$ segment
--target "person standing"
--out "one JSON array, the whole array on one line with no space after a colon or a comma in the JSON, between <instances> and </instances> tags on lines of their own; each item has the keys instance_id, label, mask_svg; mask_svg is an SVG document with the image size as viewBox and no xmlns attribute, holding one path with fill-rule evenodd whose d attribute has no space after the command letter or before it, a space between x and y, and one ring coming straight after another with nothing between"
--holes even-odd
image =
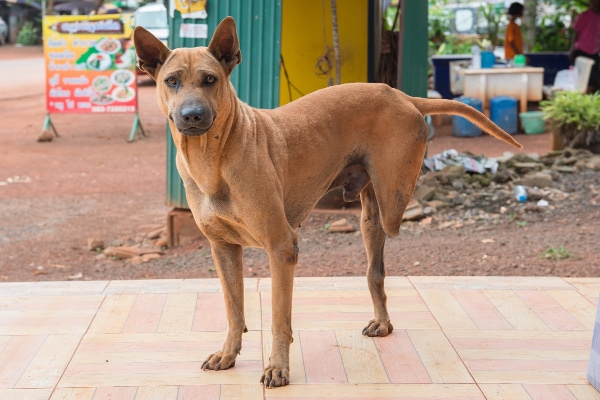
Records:
<instances>
[{"instance_id":1,"label":"person standing","mask_svg":"<svg viewBox=\"0 0 600 400\"><path fill-rule=\"evenodd\" d=\"M516 54L523 54L523 41L520 26L515 22L522 16L524 7L521 3L515 2L510 5L508 10L509 22L506 29L505 41L504 45L505 51L505 60L513 60Z\"/></svg>"},{"instance_id":2,"label":"person standing","mask_svg":"<svg viewBox=\"0 0 600 400\"><path fill-rule=\"evenodd\" d=\"M588 10L580 14L575 20L573 27L575 33L569 57L572 63L579 56L587 57L595 61L590 74L590 78L588 84L588 93L592 93L600 89L599 77L600 51L600 0L589 0L589 5Z\"/></svg>"}]
</instances>

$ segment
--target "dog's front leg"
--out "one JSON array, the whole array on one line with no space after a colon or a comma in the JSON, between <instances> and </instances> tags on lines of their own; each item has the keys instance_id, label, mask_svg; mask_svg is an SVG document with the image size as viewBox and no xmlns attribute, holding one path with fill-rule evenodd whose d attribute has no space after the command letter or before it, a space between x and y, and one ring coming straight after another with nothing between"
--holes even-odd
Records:
<instances>
[{"instance_id":1,"label":"dog's front leg","mask_svg":"<svg viewBox=\"0 0 600 400\"><path fill-rule=\"evenodd\" d=\"M293 283L298 254L297 239L295 233L288 231L287 240L278 243L273 249L268 249L272 283L272 349L268 364L260 381L268 388L284 386L290 382L289 359L290 345L293 340L291 323L292 313L292 305Z\"/></svg>"},{"instance_id":2,"label":"dog's front leg","mask_svg":"<svg viewBox=\"0 0 600 400\"><path fill-rule=\"evenodd\" d=\"M237 356L241 352L242 334L247 331L245 324L244 313L244 291L242 257L242 247L224 242L211 242L213 258L220 279L224 294L228 323L228 334L222 350L210 355L204 362L202 366L203 370L215 370L227 369L233 367Z\"/></svg>"},{"instance_id":3,"label":"dog's front leg","mask_svg":"<svg viewBox=\"0 0 600 400\"><path fill-rule=\"evenodd\" d=\"M381 224L379 209L372 184L369 184L361 193L362 214L361 215L361 230L368 260L367 280L374 308L375 318L369 322L363 330L362 334L369 337L380 336L385 336L393 331L386 305L387 299L384 288L385 271L384 262L384 247L386 236Z\"/></svg>"}]
</instances>

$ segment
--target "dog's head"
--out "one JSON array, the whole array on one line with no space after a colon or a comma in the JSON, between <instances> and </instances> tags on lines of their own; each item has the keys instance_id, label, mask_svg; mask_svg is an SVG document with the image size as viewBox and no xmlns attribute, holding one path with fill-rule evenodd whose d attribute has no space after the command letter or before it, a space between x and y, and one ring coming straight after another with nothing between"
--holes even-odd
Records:
<instances>
[{"instance_id":1,"label":"dog's head","mask_svg":"<svg viewBox=\"0 0 600 400\"><path fill-rule=\"evenodd\" d=\"M229 77L235 66L241 62L241 53L234 19L228 16L218 26L208 47L186 48L171 50L143 27L136 27L133 34L133 40L138 59L140 69L146 72L156 81L159 106L163 113L180 133L187 136L198 136L207 132L216 120L220 112L227 112L222 106L230 101L231 86Z\"/></svg>"}]
</instances>

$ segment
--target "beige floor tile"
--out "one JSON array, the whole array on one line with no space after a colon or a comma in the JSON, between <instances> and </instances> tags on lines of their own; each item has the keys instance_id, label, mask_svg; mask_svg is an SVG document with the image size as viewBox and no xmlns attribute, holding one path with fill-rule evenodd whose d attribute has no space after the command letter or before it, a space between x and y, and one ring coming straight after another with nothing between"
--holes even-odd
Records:
<instances>
[{"instance_id":1,"label":"beige floor tile","mask_svg":"<svg viewBox=\"0 0 600 400\"><path fill-rule=\"evenodd\" d=\"M0 399L5 400L48 400L52 392L52 389L0 389Z\"/></svg>"},{"instance_id":2,"label":"beige floor tile","mask_svg":"<svg viewBox=\"0 0 600 400\"><path fill-rule=\"evenodd\" d=\"M116 294L106 296L89 328L89 333L121 333L130 314L131 309L136 299L136 295L130 294Z\"/></svg>"},{"instance_id":3,"label":"beige floor tile","mask_svg":"<svg viewBox=\"0 0 600 400\"><path fill-rule=\"evenodd\" d=\"M15 283L0 284L0 400L63 400L212 399L383 399L421 399L600 400L600 394L587 383L586 372L600 286L600 278L468 277L391 277L386 280L389 312L396 330L384 338L365 338L360 332L374 313L365 277L296 278L293 308L294 343L290 347L291 386L266 391L258 382L271 351L271 279L245 279L245 315L249 332L244 334L242 350L233 369L222 371L202 371L200 367L207 356L222 347L227 331L222 291L218 279Z\"/></svg>"},{"instance_id":4,"label":"beige floor tile","mask_svg":"<svg viewBox=\"0 0 600 400\"><path fill-rule=\"evenodd\" d=\"M343 363L347 379L350 384L373 383L389 383L388 378L377 348L372 338L365 337L357 330L336 330L335 335L337 343Z\"/></svg>"},{"instance_id":5,"label":"beige floor tile","mask_svg":"<svg viewBox=\"0 0 600 400\"><path fill-rule=\"evenodd\" d=\"M433 383L472 383L473 381L462 361L442 331L434 330L409 330L408 334L419 356Z\"/></svg>"},{"instance_id":6,"label":"beige floor tile","mask_svg":"<svg viewBox=\"0 0 600 400\"><path fill-rule=\"evenodd\" d=\"M73 388L68 387L64 388L58 388L53 394L50 400L92 400L95 392L96 388Z\"/></svg>"},{"instance_id":7,"label":"beige floor tile","mask_svg":"<svg viewBox=\"0 0 600 400\"><path fill-rule=\"evenodd\" d=\"M502 290L525 289L573 289L572 286L561 278L555 277L537 277L487 276L424 276L420 277L408 277L418 290L427 289L443 289L447 290L456 289L479 290Z\"/></svg>"},{"instance_id":8,"label":"beige floor tile","mask_svg":"<svg viewBox=\"0 0 600 400\"><path fill-rule=\"evenodd\" d=\"M195 293L170 293L167 296L163 310L157 328L157 332L191 332L197 303L198 295Z\"/></svg>"},{"instance_id":9,"label":"beige floor tile","mask_svg":"<svg viewBox=\"0 0 600 400\"><path fill-rule=\"evenodd\" d=\"M486 397L487 400L532 400L530 396L522 385L518 384L480 384L479 386L481 390Z\"/></svg>"},{"instance_id":10,"label":"beige floor tile","mask_svg":"<svg viewBox=\"0 0 600 400\"><path fill-rule=\"evenodd\" d=\"M583 385L566 385L577 400L600 400L600 391L588 384Z\"/></svg>"},{"instance_id":11,"label":"beige floor tile","mask_svg":"<svg viewBox=\"0 0 600 400\"><path fill-rule=\"evenodd\" d=\"M264 398L263 394L265 391L262 384L259 384L257 380L257 383L251 384L221 385L221 393L220 400L236 400L240 399L249 400L261 400Z\"/></svg>"},{"instance_id":12,"label":"beige floor tile","mask_svg":"<svg viewBox=\"0 0 600 400\"><path fill-rule=\"evenodd\" d=\"M292 385L274 390L266 390L266 399L346 399L443 399L447 400L458 399L464 400L469 399L473 400L484 399L484 397L476 385L456 384L373 384L349 385L321 384L323 385Z\"/></svg>"},{"instance_id":13,"label":"beige floor tile","mask_svg":"<svg viewBox=\"0 0 600 400\"><path fill-rule=\"evenodd\" d=\"M175 386L147 386L138 388L135 398L135 400L156 400L177 399L178 393L179 388Z\"/></svg>"},{"instance_id":14,"label":"beige floor tile","mask_svg":"<svg viewBox=\"0 0 600 400\"><path fill-rule=\"evenodd\" d=\"M51 335L46 337L44 341L21 375L15 386L18 388L53 388L57 383L78 345L81 339L81 335Z\"/></svg>"},{"instance_id":15,"label":"beige floor tile","mask_svg":"<svg viewBox=\"0 0 600 400\"><path fill-rule=\"evenodd\" d=\"M430 309L431 312L441 327L445 329L476 329L476 326L464 309L448 289L421 289L420 293Z\"/></svg>"},{"instance_id":16,"label":"beige floor tile","mask_svg":"<svg viewBox=\"0 0 600 400\"><path fill-rule=\"evenodd\" d=\"M592 304L597 305L600 294L600 278L596 277L597 278L564 278L566 282L572 285L592 302Z\"/></svg>"},{"instance_id":17,"label":"beige floor tile","mask_svg":"<svg viewBox=\"0 0 600 400\"><path fill-rule=\"evenodd\" d=\"M584 329L593 330L595 319L595 315L596 305L588 302L582 301L583 294L579 291L561 290L549 290L545 292L549 295L578 321L583 325Z\"/></svg>"},{"instance_id":18,"label":"beige floor tile","mask_svg":"<svg viewBox=\"0 0 600 400\"><path fill-rule=\"evenodd\" d=\"M549 330L548 326L543 322L527 304L512 291L508 290L485 290L485 295L498 310L508 322L512 325L514 329L523 330Z\"/></svg>"}]
</instances>

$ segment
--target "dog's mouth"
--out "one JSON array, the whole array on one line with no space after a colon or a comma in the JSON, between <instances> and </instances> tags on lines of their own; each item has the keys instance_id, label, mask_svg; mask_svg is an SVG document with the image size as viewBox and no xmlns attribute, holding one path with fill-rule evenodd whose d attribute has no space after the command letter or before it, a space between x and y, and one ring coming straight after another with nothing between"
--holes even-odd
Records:
<instances>
[{"instance_id":1,"label":"dog's mouth","mask_svg":"<svg viewBox=\"0 0 600 400\"><path fill-rule=\"evenodd\" d=\"M179 128L178 126L178 130L182 135L187 136L200 136L204 134L208 131L210 127L206 128L197 128L193 127L189 128Z\"/></svg>"},{"instance_id":2,"label":"dog's mouth","mask_svg":"<svg viewBox=\"0 0 600 400\"><path fill-rule=\"evenodd\" d=\"M190 106L184 107L178 112L173 112L168 116L175 125L180 133L186 136L199 136L207 132L211 127L216 116L208 107L201 106L195 105L197 106Z\"/></svg>"}]
</instances>

